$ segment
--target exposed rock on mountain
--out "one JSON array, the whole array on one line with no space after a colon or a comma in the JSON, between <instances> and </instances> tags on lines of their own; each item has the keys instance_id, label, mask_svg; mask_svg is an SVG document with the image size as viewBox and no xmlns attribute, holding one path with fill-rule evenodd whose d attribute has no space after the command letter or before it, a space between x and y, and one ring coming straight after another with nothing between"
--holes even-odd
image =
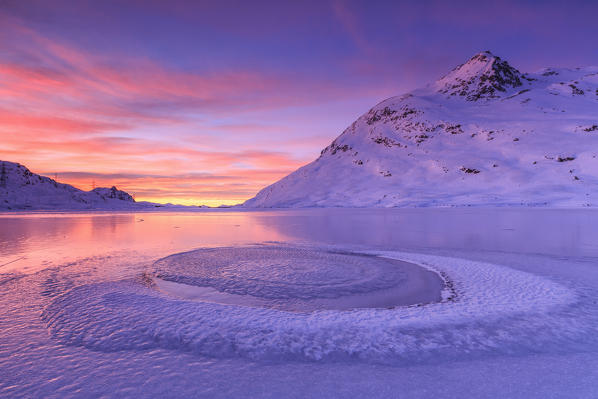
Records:
<instances>
[{"instance_id":1,"label":"exposed rock on mountain","mask_svg":"<svg viewBox=\"0 0 598 399\"><path fill-rule=\"evenodd\" d=\"M381 102L354 122L322 152L318 159L261 191L243 205L250 207L367 206L546 205L553 206L598 206L598 67L567 69L545 69L535 73L522 73L505 61L487 51L476 55L431 85Z\"/></svg>"},{"instance_id":2,"label":"exposed rock on mountain","mask_svg":"<svg viewBox=\"0 0 598 399\"><path fill-rule=\"evenodd\" d=\"M464 97L469 101L474 101L486 98L495 98L499 97L498 92L506 92L511 89L522 86L522 79L527 79L518 70L512 67L506 62L486 51L478 54L473 57L465 64L459 66L435 83L439 93L446 94L452 96L458 95Z\"/></svg>"}]
</instances>

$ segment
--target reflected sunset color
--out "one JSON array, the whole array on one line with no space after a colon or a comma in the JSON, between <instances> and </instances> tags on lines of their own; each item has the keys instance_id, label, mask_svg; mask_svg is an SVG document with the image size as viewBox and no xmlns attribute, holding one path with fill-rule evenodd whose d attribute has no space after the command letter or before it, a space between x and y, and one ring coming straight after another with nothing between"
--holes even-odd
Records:
<instances>
[{"instance_id":1,"label":"reflected sunset color","mask_svg":"<svg viewBox=\"0 0 598 399\"><path fill-rule=\"evenodd\" d=\"M483 209L464 210L446 209L307 209L301 210L254 211L237 212L216 210L185 213L164 212L138 213L72 213L0 215L0 273L33 273L43 269L92 257L120 256L129 251L150 264L162 256L203 247L234 246L261 243L281 242L294 244L349 245L356 248L401 248L418 251L441 247L465 252L472 246L488 251L503 251L509 248L525 253L566 254L578 256L595 256L598 252L598 239L593 228L597 217L592 211L578 210L565 219L566 210L536 210L532 212L516 209L490 211ZM486 218L487 224L479 225L480 217Z\"/></svg>"},{"instance_id":2,"label":"reflected sunset color","mask_svg":"<svg viewBox=\"0 0 598 399\"><path fill-rule=\"evenodd\" d=\"M4 215L0 216L1 227L0 232L0 271L4 273L12 272L31 273L63 263L66 257L72 261L119 253L124 250L136 252L142 258L153 258L174 252L183 251L205 246L239 245L267 241L283 241L288 239L287 235L267 225L268 213L256 217L252 213L231 212L205 213L188 214L168 213L134 214L127 213L119 214L34 214L14 216Z\"/></svg>"}]
</instances>

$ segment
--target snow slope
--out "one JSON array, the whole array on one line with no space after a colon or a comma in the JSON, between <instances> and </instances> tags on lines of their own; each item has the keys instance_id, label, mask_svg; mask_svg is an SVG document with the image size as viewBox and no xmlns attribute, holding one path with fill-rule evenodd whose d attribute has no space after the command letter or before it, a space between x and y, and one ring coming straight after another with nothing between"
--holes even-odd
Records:
<instances>
[{"instance_id":1,"label":"snow slope","mask_svg":"<svg viewBox=\"0 0 598 399\"><path fill-rule=\"evenodd\" d=\"M90 191L86 192L67 184L60 183L50 178L33 173L23 165L5 161L0 161L0 211L5 210L87 210L94 209L117 210L137 209L150 208L161 205L145 202L136 203L131 195L114 187L110 188L96 188Z\"/></svg>"},{"instance_id":2,"label":"snow slope","mask_svg":"<svg viewBox=\"0 0 598 399\"><path fill-rule=\"evenodd\" d=\"M359 118L322 151L318 159L262 190L253 198L245 202L246 207L375 206L547 205L552 206L598 206L598 67L567 69L545 69L535 73L522 73L490 52L481 52L434 83L406 94L384 100Z\"/></svg>"}]
</instances>

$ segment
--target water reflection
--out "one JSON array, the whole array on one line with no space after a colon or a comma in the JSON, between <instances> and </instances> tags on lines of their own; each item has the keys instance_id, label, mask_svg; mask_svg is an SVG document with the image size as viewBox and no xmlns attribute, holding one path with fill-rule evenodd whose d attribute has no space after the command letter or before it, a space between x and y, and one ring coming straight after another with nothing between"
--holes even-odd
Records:
<instances>
[{"instance_id":1,"label":"water reflection","mask_svg":"<svg viewBox=\"0 0 598 399\"><path fill-rule=\"evenodd\" d=\"M29 272L60 263L80 258L106 254L114 251L125 250L139 251L153 256L162 256L173 252L208 246L236 245L266 241L288 241L287 237L277 230L255 222L254 215L246 213L195 213L96 214L56 214L0 215L0 272L14 271Z\"/></svg>"},{"instance_id":2,"label":"water reflection","mask_svg":"<svg viewBox=\"0 0 598 399\"><path fill-rule=\"evenodd\" d=\"M263 223L294 239L336 244L361 245L368 247L392 249L444 249L518 252L573 256L598 256L598 211L583 209L531 209L527 208L487 209L473 208L419 209L341 209L290 211L255 216Z\"/></svg>"},{"instance_id":3,"label":"water reflection","mask_svg":"<svg viewBox=\"0 0 598 399\"><path fill-rule=\"evenodd\" d=\"M56 214L0 215L0 273L15 270L29 272L60 262L122 250L133 250L157 257L180 251L209 246L237 245L270 241L320 243L375 248L412 250L427 249L445 249L518 252L568 256L598 256L598 210L500 209L466 209L318 209L239 212L235 211L215 211L184 213Z\"/></svg>"}]
</instances>

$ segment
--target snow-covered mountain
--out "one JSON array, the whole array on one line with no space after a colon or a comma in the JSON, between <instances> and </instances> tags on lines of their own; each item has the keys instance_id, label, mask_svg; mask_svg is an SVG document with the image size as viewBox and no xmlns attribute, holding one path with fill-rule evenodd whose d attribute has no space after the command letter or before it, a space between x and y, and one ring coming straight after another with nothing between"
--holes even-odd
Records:
<instances>
[{"instance_id":1,"label":"snow-covered mountain","mask_svg":"<svg viewBox=\"0 0 598 399\"><path fill-rule=\"evenodd\" d=\"M93 209L118 210L147 208L156 205L146 202L138 203L129 194L114 187L110 188L99 188L86 192L67 184L60 183L50 178L33 173L23 165L5 161L0 161L0 210L78 210Z\"/></svg>"},{"instance_id":2,"label":"snow-covered mountain","mask_svg":"<svg viewBox=\"0 0 598 399\"><path fill-rule=\"evenodd\" d=\"M365 206L533 205L568 206L598 206L598 67L567 69L545 69L535 73L522 73L505 61L489 52L481 52L434 83L406 94L384 100L359 118L322 151L319 158L259 192L255 197L245 202L246 207Z\"/></svg>"}]
</instances>

